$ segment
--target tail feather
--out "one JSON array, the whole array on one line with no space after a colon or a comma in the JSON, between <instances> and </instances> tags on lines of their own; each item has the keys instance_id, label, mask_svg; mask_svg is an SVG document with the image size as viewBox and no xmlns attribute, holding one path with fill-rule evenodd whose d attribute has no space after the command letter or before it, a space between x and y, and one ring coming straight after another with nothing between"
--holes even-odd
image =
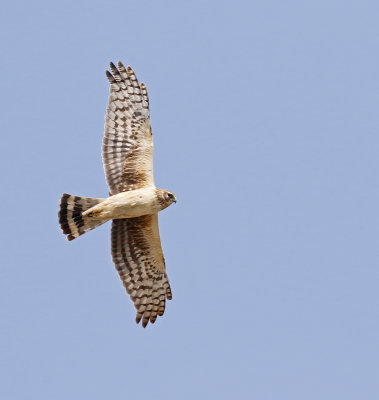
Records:
<instances>
[{"instance_id":1,"label":"tail feather","mask_svg":"<svg viewBox=\"0 0 379 400\"><path fill-rule=\"evenodd\" d=\"M103 201L104 199L80 197L67 194L63 194L61 198L60 209L59 214L58 212L60 226L64 234L67 235L67 239L70 241L106 222L101 220L95 220L89 217L83 217L82 213L94 206Z\"/></svg>"}]
</instances>

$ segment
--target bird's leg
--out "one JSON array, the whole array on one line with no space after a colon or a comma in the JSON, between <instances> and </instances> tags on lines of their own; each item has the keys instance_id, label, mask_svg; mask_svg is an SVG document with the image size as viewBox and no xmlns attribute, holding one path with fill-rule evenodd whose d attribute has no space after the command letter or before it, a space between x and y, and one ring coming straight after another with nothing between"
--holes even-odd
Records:
<instances>
[{"instance_id":1,"label":"bird's leg","mask_svg":"<svg viewBox=\"0 0 379 400\"><path fill-rule=\"evenodd\" d=\"M88 210L90 212L84 212L83 215L85 217L95 218L100 217L102 211L100 210L92 210L94 211Z\"/></svg>"}]
</instances>

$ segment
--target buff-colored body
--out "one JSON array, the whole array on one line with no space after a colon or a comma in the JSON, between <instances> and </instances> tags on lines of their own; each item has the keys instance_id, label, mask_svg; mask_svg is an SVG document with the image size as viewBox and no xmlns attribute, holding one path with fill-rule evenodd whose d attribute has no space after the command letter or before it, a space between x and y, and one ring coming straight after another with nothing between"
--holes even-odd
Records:
<instances>
[{"instance_id":1,"label":"buff-colored body","mask_svg":"<svg viewBox=\"0 0 379 400\"><path fill-rule=\"evenodd\" d=\"M127 218L133 218L157 213L168 206L158 199L159 197L161 190L154 187L148 187L131 191L118 193L106 199L83 213L83 217L90 217L94 219L105 220Z\"/></svg>"}]
</instances>

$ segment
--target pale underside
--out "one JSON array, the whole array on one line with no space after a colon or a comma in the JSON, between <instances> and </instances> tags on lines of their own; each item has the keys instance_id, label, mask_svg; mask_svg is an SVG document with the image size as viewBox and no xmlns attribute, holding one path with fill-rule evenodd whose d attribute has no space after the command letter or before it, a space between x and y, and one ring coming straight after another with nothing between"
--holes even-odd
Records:
<instances>
[{"instance_id":1,"label":"pale underside","mask_svg":"<svg viewBox=\"0 0 379 400\"><path fill-rule=\"evenodd\" d=\"M163 205L158 199L159 190L154 187L149 186L144 188L118 193L111 196L87 210L83 213L83 217L89 216L93 219L101 220L103 223L111 219L129 218L133 218L146 215L156 214L163 209Z\"/></svg>"},{"instance_id":2,"label":"pale underside","mask_svg":"<svg viewBox=\"0 0 379 400\"><path fill-rule=\"evenodd\" d=\"M102 153L106 179L110 189L110 195L141 189L155 188L153 174L153 142L150 124L150 116L148 95L144 83L139 84L133 71L130 67L126 69L119 61L117 69L111 62L111 73L107 71L107 76L110 83L110 94L106 117L105 130ZM165 300L172 297L169 283L165 270L165 262L161 246L158 224L158 216L155 208L146 208L147 215L133 218L114 219L112 223L112 257L119 275L137 310L137 323L142 319L142 323L145 327L149 321L154 323L158 315L163 315L165 307Z\"/></svg>"}]
</instances>

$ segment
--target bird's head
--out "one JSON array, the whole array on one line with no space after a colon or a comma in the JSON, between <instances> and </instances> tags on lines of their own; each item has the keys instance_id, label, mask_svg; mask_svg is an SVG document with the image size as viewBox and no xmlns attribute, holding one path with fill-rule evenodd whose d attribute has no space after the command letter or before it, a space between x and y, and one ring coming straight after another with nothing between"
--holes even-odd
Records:
<instances>
[{"instance_id":1,"label":"bird's head","mask_svg":"<svg viewBox=\"0 0 379 400\"><path fill-rule=\"evenodd\" d=\"M171 205L172 203L176 203L177 199L176 200L176 195L169 191L165 190L163 195L164 199L167 204L167 205Z\"/></svg>"},{"instance_id":2,"label":"bird's head","mask_svg":"<svg viewBox=\"0 0 379 400\"><path fill-rule=\"evenodd\" d=\"M161 189L156 189L156 192L157 198L163 209L169 206L173 203L175 202L176 204L176 196L171 192L167 190Z\"/></svg>"},{"instance_id":3,"label":"bird's head","mask_svg":"<svg viewBox=\"0 0 379 400\"><path fill-rule=\"evenodd\" d=\"M176 203L177 199L175 195L171 192L167 190L161 189L156 189L156 193L157 199L162 207L162 209L166 208L172 204L172 203Z\"/></svg>"}]
</instances>

